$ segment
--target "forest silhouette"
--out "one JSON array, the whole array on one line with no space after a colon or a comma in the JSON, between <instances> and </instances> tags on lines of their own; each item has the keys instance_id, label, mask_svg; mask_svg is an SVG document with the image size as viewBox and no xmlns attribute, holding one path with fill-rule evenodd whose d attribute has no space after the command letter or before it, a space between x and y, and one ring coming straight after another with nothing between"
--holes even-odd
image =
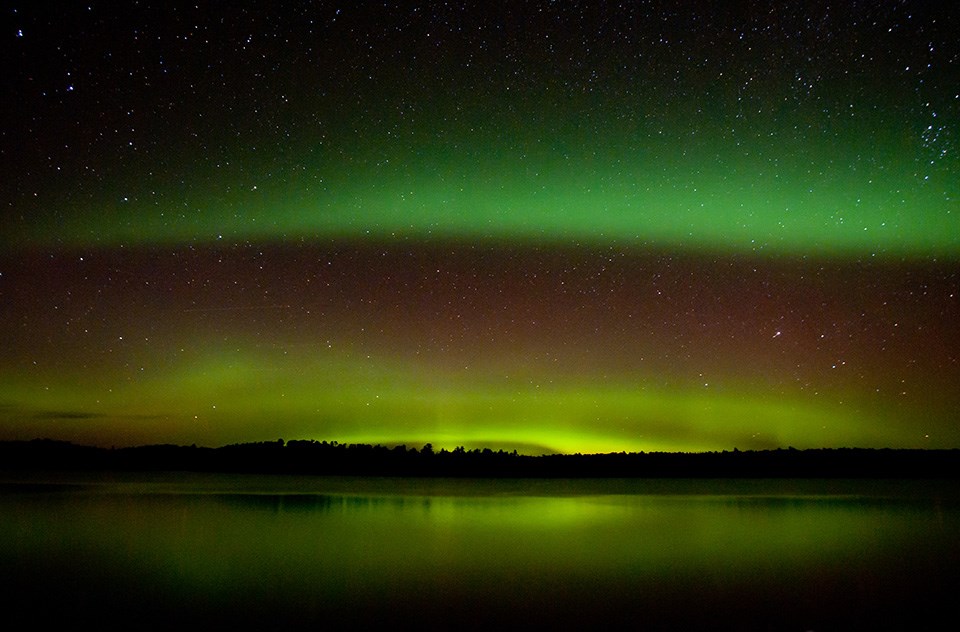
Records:
<instances>
[{"instance_id":1,"label":"forest silhouette","mask_svg":"<svg viewBox=\"0 0 960 632\"><path fill-rule=\"evenodd\" d=\"M687 453L652 452L589 454L559 454L532 456L502 450L457 448L436 450L428 443L421 447L369 445L310 440L272 441L232 444L216 448L165 444L118 448L102 448L46 439L0 442L0 471L175 471L277 474L421 477L553 478L957 478L960 467L960 450L878 449L851 448L798 450L793 448L757 451L730 451Z\"/></svg>"}]
</instances>

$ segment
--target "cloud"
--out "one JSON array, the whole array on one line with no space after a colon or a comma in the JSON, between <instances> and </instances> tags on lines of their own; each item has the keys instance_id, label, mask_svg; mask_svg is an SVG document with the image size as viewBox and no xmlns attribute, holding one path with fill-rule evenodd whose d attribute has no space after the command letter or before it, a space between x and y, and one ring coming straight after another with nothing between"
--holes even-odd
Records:
<instances>
[{"instance_id":1,"label":"cloud","mask_svg":"<svg viewBox=\"0 0 960 632\"><path fill-rule=\"evenodd\" d=\"M31 416L36 419L49 420L81 420L100 419L107 416L101 413L93 413L81 411L37 411Z\"/></svg>"},{"instance_id":2,"label":"cloud","mask_svg":"<svg viewBox=\"0 0 960 632\"><path fill-rule=\"evenodd\" d=\"M80 421L110 419L160 419L167 417L163 415L153 414L125 414L119 415L81 410L41 410L13 402L0 402L0 417L13 418L24 420L29 419L43 421Z\"/></svg>"}]
</instances>

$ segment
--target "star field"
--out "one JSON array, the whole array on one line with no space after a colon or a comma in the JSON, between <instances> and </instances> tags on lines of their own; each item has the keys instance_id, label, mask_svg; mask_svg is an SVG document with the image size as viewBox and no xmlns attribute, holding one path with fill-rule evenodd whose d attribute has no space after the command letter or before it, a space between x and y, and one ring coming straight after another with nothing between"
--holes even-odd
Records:
<instances>
[{"instance_id":1,"label":"star field","mask_svg":"<svg viewBox=\"0 0 960 632\"><path fill-rule=\"evenodd\" d=\"M960 220L957 139L960 92L959 12L928 3L768 3L689 8L666 3L276 3L262 8L143 2L124 7L96 3L5 7L0 46L5 103L1 105L0 260L0 439L49 436L107 445L159 442L214 444L278 437L390 443L515 447L528 452L848 446L957 447L960 394Z\"/></svg>"}]
</instances>

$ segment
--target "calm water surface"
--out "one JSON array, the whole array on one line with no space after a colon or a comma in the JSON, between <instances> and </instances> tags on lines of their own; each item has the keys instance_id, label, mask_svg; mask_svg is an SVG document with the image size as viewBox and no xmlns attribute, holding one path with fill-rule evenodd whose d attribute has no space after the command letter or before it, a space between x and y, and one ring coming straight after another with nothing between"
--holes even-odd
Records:
<instances>
[{"instance_id":1,"label":"calm water surface","mask_svg":"<svg viewBox=\"0 0 960 632\"><path fill-rule=\"evenodd\" d=\"M163 476L146 479L54 478L0 484L0 559L5 618L21 625L91 622L124 629L355 628L388 626L463 629L515 624L526 627L577 628L598 624L629 628L794 629L890 629L931 625L941 614L955 619L960 578L960 496L952 483L819 481L436 481L206 476Z\"/></svg>"}]
</instances>

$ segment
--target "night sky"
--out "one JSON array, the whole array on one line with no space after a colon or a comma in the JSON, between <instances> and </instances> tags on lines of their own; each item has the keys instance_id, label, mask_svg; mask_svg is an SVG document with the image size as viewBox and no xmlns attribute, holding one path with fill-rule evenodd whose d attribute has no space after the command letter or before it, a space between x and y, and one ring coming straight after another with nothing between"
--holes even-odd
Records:
<instances>
[{"instance_id":1,"label":"night sky","mask_svg":"<svg viewBox=\"0 0 960 632\"><path fill-rule=\"evenodd\" d=\"M0 30L0 439L56 438L106 446L156 443L212 445L279 438L391 444L508 448L530 453L831 447L960 447L960 10L950 2L386 2L181 3L177 2L5 2Z\"/></svg>"}]
</instances>

